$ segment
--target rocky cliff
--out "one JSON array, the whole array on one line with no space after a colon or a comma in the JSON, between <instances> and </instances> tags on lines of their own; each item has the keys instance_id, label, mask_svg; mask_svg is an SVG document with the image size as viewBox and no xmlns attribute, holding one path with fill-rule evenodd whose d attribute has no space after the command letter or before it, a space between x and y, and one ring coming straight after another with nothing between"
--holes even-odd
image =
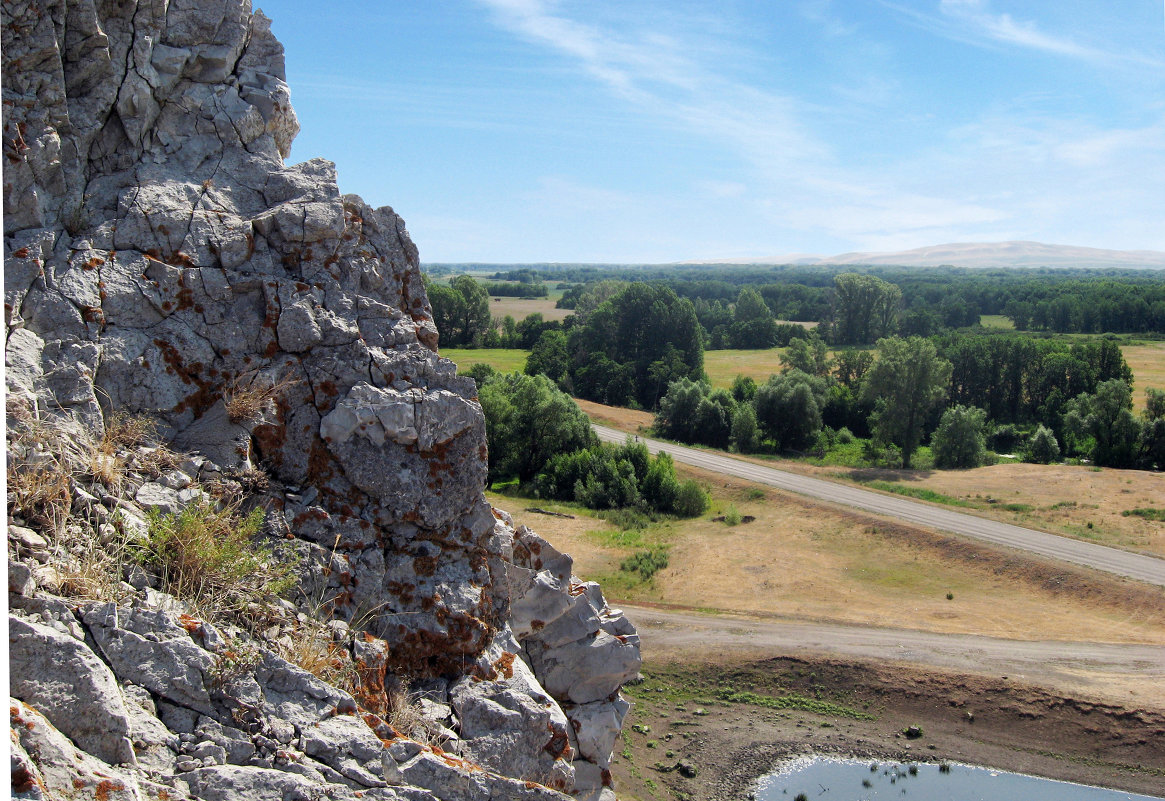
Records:
<instances>
[{"instance_id":1,"label":"rocky cliff","mask_svg":"<svg viewBox=\"0 0 1165 801\"><path fill-rule=\"evenodd\" d=\"M474 385L441 357L414 245L398 215L339 192L331 162L284 163L298 127L284 79L283 52L264 16L243 0L13 0L2 5L4 198L13 788L23 798L488 798L613 797L606 767L627 706L618 689L639 670L638 640L631 625L605 602L598 586L572 577L570 559L484 501L485 433ZM260 509L259 551L292 566L295 586L279 600L255 599L232 617L175 596L164 575L133 558L161 519L223 506ZM307 631L323 641L325 672L293 657ZM415 732L396 727L405 679L412 681ZM110 436L113 428L145 417L137 438Z\"/></svg>"}]
</instances>

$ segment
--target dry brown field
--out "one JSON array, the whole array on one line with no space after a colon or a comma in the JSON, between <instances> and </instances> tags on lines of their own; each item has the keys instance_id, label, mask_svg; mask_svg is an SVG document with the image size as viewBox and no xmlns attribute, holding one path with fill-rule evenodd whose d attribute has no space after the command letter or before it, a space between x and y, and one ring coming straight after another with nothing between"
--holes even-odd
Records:
<instances>
[{"instance_id":1,"label":"dry brown field","mask_svg":"<svg viewBox=\"0 0 1165 801\"><path fill-rule=\"evenodd\" d=\"M1147 388L1153 388L1165 391L1165 341L1143 344L1122 346L1121 350L1134 375L1134 406L1138 411L1144 408Z\"/></svg>"},{"instance_id":2,"label":"dry brown field","mask_svg":"<svg viewBox=\"0 0 1165 801\"><path fill-rule=\"evenodd\" d=\"M513 316L515 320L519 322L529 315L535 313L542 313L544 320L562 320L574 312L570 309L561 309L555 308L556 299L548 298L490 297L490 311L493 318L499 321L507 315Z\"/></svg>"},{"instance_id":3,"label":"dry brown field","mask_svg":"<svg viewBox=\"0 0 1165 801\"><path fill-rule=\"evenodd\" d=\"M1165 475L1141 470L1099 469L1085 466L1008 463L967 470L901 471L846 471L845 476L872 475L910 487L924 488L973 504L976 508L970 511L1004 521L1124 549L1165 557L1165 523L1121 513L1140 508L1165 508ZM1001 508L1005 504L1023 504L1032 509L1011 512Z\"/></svg>"},{"instance_id":4,"label":"dry brown field","mask_svg":"<svg viewBox=\"0 0 1165 801\"><path fill-rule=\"evenodd\" d=\"M849 623L1027 639L1165 643L1165 596L1160 590L1090 571L1025 557L826 505L766 487L759 498L754 484L677 465L681 474L696 478L713 489L714 508L698 519L658 523L641 532L626 532L574 505L538 505L575 514L574 521L524 511L537 502L491 495L489 500L575 557L575 572L585 579L599 580L612 601L674 604L690 608L740 612L810 621ZM621 561L636 551L659 546L669 547L669 566L644 583L618 568ZM734 526L711 519L731 507L756 520Z\"/></svg>"}]
</instances>

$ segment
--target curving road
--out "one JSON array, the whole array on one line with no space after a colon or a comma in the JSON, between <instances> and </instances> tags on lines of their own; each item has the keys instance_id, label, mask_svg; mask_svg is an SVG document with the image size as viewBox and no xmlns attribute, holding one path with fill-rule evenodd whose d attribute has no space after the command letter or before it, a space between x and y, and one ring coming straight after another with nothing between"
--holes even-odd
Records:
<instances>
[{"instance_id":1,"label":"curving road","mask_svg":"<svg viewBox=\"0 0 1165 801\"><path fill-rule=\"evenodd\" d=\"M1045 641L1022 641L966 634L948 634L853 625L792 622L618 604L637 628L649 658L673 650L686 653L754 652L765 655L776 653L809 653L830 656L880 660L941 667L966 672L1004 676L1050 686L1104 687L1122 696L1125 702L1140 698L1159 705L1159 688L1165 680L1165 649L1159 645Z\"/></svg>"},{"instance_id":2,"label":"curving road","mask_svg":"<svg viewBox=\"0 0 1165 801\"><path fill-rule=\"evenodd\" d=\"M728 455L639 437L652 453L667 452L677 461L711 471L730 475L792 492L1015 549L1095 569L1165 587L1165 560L1042 532L954 511L937 506L785 471L735 458ZM622 444L629 435L625 432L594 423L594 429L601 440Z\"/></svg>"}]
</instances>

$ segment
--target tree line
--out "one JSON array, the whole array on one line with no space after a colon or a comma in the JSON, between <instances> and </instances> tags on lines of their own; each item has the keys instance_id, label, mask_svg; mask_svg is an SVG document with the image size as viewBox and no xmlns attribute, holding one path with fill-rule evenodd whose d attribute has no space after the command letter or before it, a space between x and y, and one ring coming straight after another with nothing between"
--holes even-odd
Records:
<instances>
[{"instance_id":1,"label":"tree line","mask_svg":"<svg viewBox=\"0 0 1165 801\"><path fill-rule=\"evenodd\" d=\"M1114 342L1069 343L952 335L942 339L888 337L878 341L876 351L843 350L831 359L822 341L799 341L782 357L783 371L762 384L739 376L730 390L715 389L705 380L677 379L661 400L654 427L660 435L679 441L746 452L823 450L865 435L867 459L909 468L915 451L929 438L935 465L941 468L977 467L989 460L988 443L1003 451L1017 451L1029 461L1047 463L1068 456L1086 458L1101 466L1165 470L1165 393L1150 388L1146 408L1139 416L1132 411L1131 372Z\"/></svg>"}]
</instances>

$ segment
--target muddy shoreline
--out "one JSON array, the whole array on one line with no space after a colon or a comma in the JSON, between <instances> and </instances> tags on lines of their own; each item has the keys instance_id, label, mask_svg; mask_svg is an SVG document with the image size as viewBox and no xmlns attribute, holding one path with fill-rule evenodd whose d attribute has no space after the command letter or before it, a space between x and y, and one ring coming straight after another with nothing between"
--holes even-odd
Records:
<instances>
[{"instance_id":1,"label":"muddy shoreline","mask_svg":"<svg viewBox=\"0 0 1165 801\"><path fill-rule=\"evenodd\" d=\"M789 758L814 753L882 762L958 762L1155 796L1165 796L1165 708L1128 708L1108 702L1073 697L1013 680L869 661L786 657L745 662L724 656L695 660L672 657L649 662L644 668L644 682L629 689L634 703L612 769L620 799L747 799L759 779ZM782 699L785 708L767 708L765 699ZM923 733L912 740L903 733L912 725Z\"/></svg>"}]
</instances>

